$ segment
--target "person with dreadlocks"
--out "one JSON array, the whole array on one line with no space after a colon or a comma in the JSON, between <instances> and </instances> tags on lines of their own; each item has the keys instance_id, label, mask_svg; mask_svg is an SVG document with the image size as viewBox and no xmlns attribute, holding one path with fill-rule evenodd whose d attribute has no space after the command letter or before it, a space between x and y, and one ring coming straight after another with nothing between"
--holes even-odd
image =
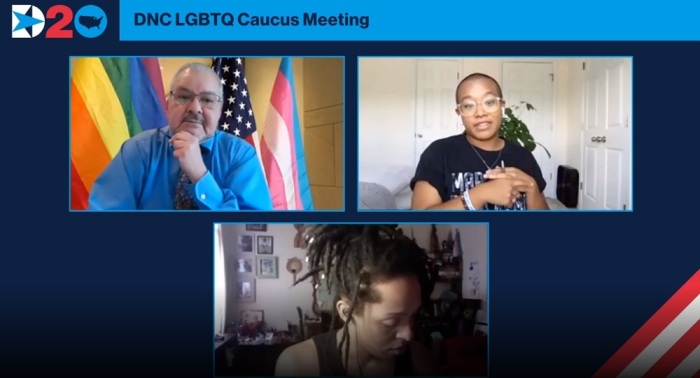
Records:
<instances>
[{"instance_id":1,"label":"person with dreadlocks","mask_svg":"<svg viewBox=\"0 0 700 378\"><path fill-rule=\"evenodd\" d=\"M315 336L285 349L278 359L276 365L276 376L387 376L394 375L409 376L438 375L437 367L428 349L413 339L416 315L432 291L432 282L426 253L412 240L398 232L395 227L382 225L313 225L305 228L304 235L307 244L309 272L298 279L295 284L309 278L324 279L335 298L333 324L338 316L343 323L342 328Z\"/></svg>"}]
</instances>

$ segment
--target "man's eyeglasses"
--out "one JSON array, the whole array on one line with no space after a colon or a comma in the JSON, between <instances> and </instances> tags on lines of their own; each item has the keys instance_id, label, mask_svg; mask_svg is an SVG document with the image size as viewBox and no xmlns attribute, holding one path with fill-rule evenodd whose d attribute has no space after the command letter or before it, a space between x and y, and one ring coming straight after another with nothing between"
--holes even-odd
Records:
<instances>
[{"instance_id":1,"label":"man's eyeglasses","mask_svg":"<svg viewBox=\"0 0 700 378\"><path fill-rule=\"evenodd\" d=\"M479 104L485 112L489 113L493 113L498 111L502 103L502 99L498 97L489 97L479 102L481 103L471 100L466 100L457 106L459 112L462 116L469 117L475 115L477 111Z\"/></svg>"},{"instance_id":2,"label":"man's eyeglasses","mask_svg":"<svg viewBox=\"0 0 700 378\"><path fill-rule=\"evenodd\" d=\"M215 94L211 93L207 93L195 94L189 91L183 90L179 90L175 91L171 91L170 94L173 99L177 104L182 105L187 105L191 103L196 97L204 108L214 109L218 103L222 101L221 97Z\"/></svg>"}]
</instances>

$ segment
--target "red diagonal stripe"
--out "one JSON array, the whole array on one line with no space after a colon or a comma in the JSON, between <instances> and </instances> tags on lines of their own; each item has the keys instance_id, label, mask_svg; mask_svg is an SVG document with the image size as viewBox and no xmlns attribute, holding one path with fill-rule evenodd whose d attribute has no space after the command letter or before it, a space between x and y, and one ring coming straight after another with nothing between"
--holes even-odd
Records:
<instances>
[{"instance_id":1,"label":"red diagonal stripe","mask_svg":"<svg viewBox=\"0 0 700 378\"><path fill-rule=\"evenodd\" d=\"M700 319L655 363L643 377L645 378L662 377L668 376L700 343Z\"/></svg>"},{"instance_id":2,"label":"red diagonal stripe","mask_svg":"<svg viewBox=\"0 0 700 378\"><path fill-rule=\"evenodd\" d=\"M595 374L593 378L604 377L616 377L668 326L700 293L700 269L648 320Z\"/></svg>"}]
</instances>

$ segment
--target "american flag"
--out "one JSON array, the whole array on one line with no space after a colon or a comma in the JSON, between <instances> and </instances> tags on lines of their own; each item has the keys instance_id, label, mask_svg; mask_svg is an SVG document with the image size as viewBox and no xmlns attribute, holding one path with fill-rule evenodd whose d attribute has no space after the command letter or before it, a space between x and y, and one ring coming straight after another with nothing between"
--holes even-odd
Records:
<instances>
[{"instance_id":1,"label":"american flag","mask_svg":"<svg viewBox=\"0 0 700 378\"><path fill-rule=\"evenodd\" d=\"M620 377L700 377L700 269L599 369L593 377L597 378Z\"/></svg>"},{"instance_id":2,"label":"american flag","mask_svg":"<svg viewBox=\"0 0 700 378\"><path fill-rule=\"evenodd\" d=\"M243 59L239 57L218 57L214 58L212 67L219 77L223 86L223 102L222 113L219 126L220 130L227 132L246 140L250 144L255 147L256 152L262 167L262 160L260 152L260 144L259 137L251 103L244 67Z\"/></svg>"}]
</instances>

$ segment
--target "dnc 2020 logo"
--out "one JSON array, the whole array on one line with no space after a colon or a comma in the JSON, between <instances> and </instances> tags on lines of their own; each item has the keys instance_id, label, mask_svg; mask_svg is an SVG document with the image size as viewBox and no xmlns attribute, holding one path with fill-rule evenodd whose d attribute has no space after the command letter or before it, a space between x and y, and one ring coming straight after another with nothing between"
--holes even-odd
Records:
<instances>
[{"instance_id":1,"label":"dnc 2020 logo","mask_svg":"<svg viewBox=\"0 0 700 378\"><path fill-rule=\"evenodd\" d=\"M74 31L71 26L81 35L86 38L94 38L100 36L107 27L107 16L102 9L94 5L85 5L74 14L72 8L61 4L48 7L46 14L36 6L30 5L12 5L12 38L33 38L39 36L46 26L47 20L56 20L49 23L44 37L54 39L59 38L68 39L73 38Z\"/></svg>"}]
</instances>

